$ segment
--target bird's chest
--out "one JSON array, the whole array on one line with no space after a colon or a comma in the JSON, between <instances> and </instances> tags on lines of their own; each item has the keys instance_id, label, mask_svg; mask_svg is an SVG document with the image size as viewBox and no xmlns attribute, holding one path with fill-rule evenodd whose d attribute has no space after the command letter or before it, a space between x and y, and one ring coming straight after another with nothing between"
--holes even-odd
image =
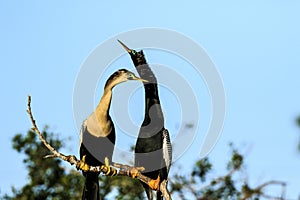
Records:
<instances>
[{"instance_id":1,"label":"bird's chest","mask_svg":"<svg viewBox=\"0 0 300 200\"><path fill-rule=\"evenodd\" d=\"M144 137L139 137L136 144L136 152L151 152L159 150L162 148L162 135L159 133L156 134L151 136L152 137L148 137L142 138Z\"/></svg>"},{"instance_id":2,"label":"bird's chest","mask_svg":"<svg viewBox=\"0 0 300 200\"><path fill-rule=\"evenodd\" d=\"M90 133L87 127L83 127L82 131L82 144L86 150L88 152L84 153L90 155L102 163L104 163L104 158L107 157L110 161L112 158L113 151L114 149L115 139L115 135L114 128L107 137L96 137Z\"/></svg>"},{"instance_id":3,"label":"bird's chest","mask_svg":"<svg viewBox=\"0 0 300 200\"><path fill-rule=\"evenodd\" d=\"M90 134L96 137L107 137L111 132L113 127L111 120L105 118L101 119L98 119L96 115L93 112L87 119L87 128Z\"/></svg>"}]
</instances>

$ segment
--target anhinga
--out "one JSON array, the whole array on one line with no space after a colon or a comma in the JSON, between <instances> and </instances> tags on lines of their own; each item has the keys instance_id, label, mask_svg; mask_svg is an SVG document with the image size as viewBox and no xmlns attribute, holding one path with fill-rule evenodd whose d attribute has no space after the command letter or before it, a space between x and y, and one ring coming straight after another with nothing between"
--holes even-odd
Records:
<instances>
[{"instance_id":1,"label":"anhinga","mask_svg":"<svg viewBox=\"0 0 300 200\"><path fill-rule=\"evenodd\" d=\"M146 191L148 199L153 199L153 195L152 190L157 188L162 181L167 179L172 159L172 149L168 130L164 128L164 119L162 110L160 104L157 82L156 78L146 61L144 54L142 50L138 52L129 48L124 44L118 40L123 47L130 55L135 67L137 70L141 78L148 80L148 82L144 83L145 97L145 113L144 120L141 126L135 148L135 166L145 167L145 171L143 174L157 181L149 184L150 188L147 184L142 183ZM162 194L158 189L157 194L157 199L162 199Z\"/></svg>"},{"instance_id":2,"label":"anhinga","mask_svg":"<svg viewBox=\"0 0 300 200\"><path fill-rule=\"evenodd\" d=\"M98 166L103 165L106 157L111 161L114 148L115 140L115 131L113 122L109 114L109 110L111 102L112 96L112 89L118 84L130 80L134 80L147 81L137 77L131 72L125 69L120 69L111 75L106 82L103 95L101 99L94 112L83 122L81 130L80 154L80 158L87 164L91 166ZM85 177L85 183L83 192L82 196L82 200L99 200L99 186L98 179L99 173L91 172L82 172Z\"/></svg>"}]
</instances>

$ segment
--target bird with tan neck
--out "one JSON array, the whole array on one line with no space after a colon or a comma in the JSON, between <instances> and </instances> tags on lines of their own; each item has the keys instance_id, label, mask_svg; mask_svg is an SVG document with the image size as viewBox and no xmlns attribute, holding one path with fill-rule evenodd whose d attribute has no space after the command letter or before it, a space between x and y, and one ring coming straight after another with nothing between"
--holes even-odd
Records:
<instances>
[{"instance_id":1,"label":"bird with tan neck","mask_svg":"<svg viewBox=\"0 0 300 200\"><path fill-rule=\"evenodd\" d=\"M105 161L108 157L108 160L112 160L112 158L116 136L113 122L109 114L109 112L112 96L112 92L114 87L119 84L125 82L129 80L136 80L140 81L147 82L146 80L136 77L134 73L129 71L125 69L120 69L111 75L106 82L103 95L99 103L93 113L85 120L83 122L81 130L80 153L80 157L87 165L94 166L100 166L105 164ZM82 200L100 200L99 191L99 182L98 177L100 173L96 172L82 171L85 178L85 183L82 196Z\"/></svg>"}]
</instances>

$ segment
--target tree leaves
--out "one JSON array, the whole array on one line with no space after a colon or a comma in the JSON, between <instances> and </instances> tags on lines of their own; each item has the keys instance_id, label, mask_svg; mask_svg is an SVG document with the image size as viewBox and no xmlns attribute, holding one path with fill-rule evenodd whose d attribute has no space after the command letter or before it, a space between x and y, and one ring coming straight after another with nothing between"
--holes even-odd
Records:
<instances>
[{"instance_id":1,"label":"tree leaves","mask_svg":"<svg viewBox=\"0 0 300 200\"><path fill-rule=\"evenodd\" d=\"M83 182L83 179L80 173L74 170L68 171L63 167L61 160L57 159L43 159L44 156L50 153L49 151L36 136L36 134L30 130L26 135L18 134L13 138L13 148L19 152L25 154L23 162L28 172L28 183L20 189L13 188L11 197L6 194L5 199L75 199L80 199ZM42 133L45 138L57 149L60 149L63 145L62 141L55 137L53 133L48 133L46 128Z\"/></svg>"},{"instance_id":2,"label":"tree leaves","mask_svg":"<svg viewBox=\"0 0 300 200\"><path fill-rule=\"evenodd\" d=\"M68 199L73 200L81 198L82 188L84 184L84 179L80 172L73 170L67 170L60 159L44 159L43 157L51 153L38 138L35 133L30 130L26 135L16 134L12 141L13 148L18 152L25 155L23 162L28 172L28 183L19 189L12 187L12 196L5 195L3 198L9 200L20 200ZM232 144L229 144L230 154L229 160L226 166L227 172L225 175L212 178L213 165L208 158L198 160L190 172L190 176L182 176L175 173L169 180L169 190L174 199L191 199L204 200L227 199L257 199L264 195L262 189L272 184L276 184L284 187L285 183L278 181L270 181L257 186L250 186L246 179L243 178L245 172L243 171L244 157ZM134 200L145 199L144 191L138 180L120 176L115 177L99 176L100 186L100 197L103 199L109 198ZM49 143L58 150L64 146L63 141L59 139L45 128L42 133ZM188 172L190 169L183 169Z\"/></svg>"}]
</instances>

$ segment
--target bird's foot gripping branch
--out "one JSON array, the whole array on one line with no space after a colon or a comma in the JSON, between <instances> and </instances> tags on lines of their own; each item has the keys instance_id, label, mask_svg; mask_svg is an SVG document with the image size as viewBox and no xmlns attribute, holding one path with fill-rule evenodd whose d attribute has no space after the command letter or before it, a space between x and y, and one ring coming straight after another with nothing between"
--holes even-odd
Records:
<instances>
[{"instance_id":1,"label":"bird's foot gripping branch","mask_svg":"<svg viewBox=\"0 0 300 200\"><path fill-rule=\"evenodd\" d=\"M109 176L113 176L117 175L117 169L111 166L110 166L108 158L105 158L105 165L97 166L92 166L88 165L85 161L86 156L83 156L81 160L76 164L76 168L85 172L89 171L96 172L102 172L104 175Z\"/></svg>"},{"instance_id":2,"label":"bird's foot gripping branch","mask_svg":"<svg viewBox=\"0 0 300 200\"><path fill-rule=\"evenodd\" d=\"M52 154L44 157L45 158L59 158L65 161L70 163L71 165L75 165L78 170L96 172L100 172L107 176L127 176L138 179L143 182L149 185L150 188L161 191L163 195L166 200L171 200L170 194L167 188L167 181L165 180L159 184L159 176L157 180L154 180L140 173L145 169L142 167L136 167L120 164L115 163L114 166L110 166L109 161L106 157L105 161L105 165L99 166L90 166L85 163L85 156L83 156L82 160L78 160L75 155L65 155L61 153L51 146L48 142L43 136L39 130L37 126L31 110L31 96L28 96L27 112L31 121L32 125L32 130L37 134L39 138Z\"/></svg>"}]
</instances>

